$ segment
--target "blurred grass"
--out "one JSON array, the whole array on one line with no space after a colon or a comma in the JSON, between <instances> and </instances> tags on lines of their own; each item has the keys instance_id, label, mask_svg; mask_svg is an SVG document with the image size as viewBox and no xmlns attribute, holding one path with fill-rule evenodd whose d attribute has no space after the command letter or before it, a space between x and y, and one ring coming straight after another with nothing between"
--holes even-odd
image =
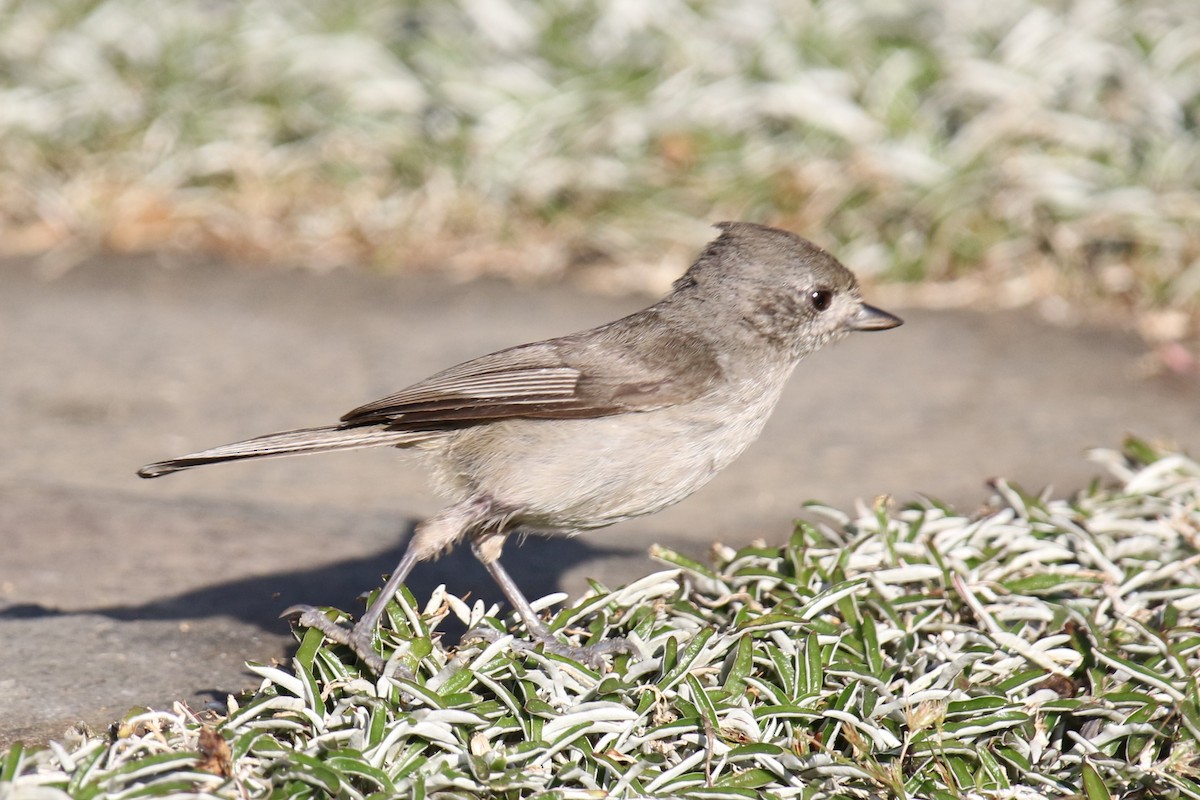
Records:
<instances>
[{"instance_id":1,"label":"blurred grass","mask_svg":"<svg viewBox=\"0 0 1200 800\"><path fill-rule=\"evenodd\" d=\"M787 1L740 3L613 0L351 0L336 4L307 0L11 0L0 4L0 251L54 254L65 261L96 250L174 249L324 267L340 264L542 276L573 270L618 288L658 289L682 268L718 218L742 218L779 224L815 238L864 275L942 285L933 300L1020 303L1061 296L1149 315L1146 332L1171 340L1193 333L1200 298L1200 23L1193 0L1035 0Z\"/></svg>"}]
</instances>

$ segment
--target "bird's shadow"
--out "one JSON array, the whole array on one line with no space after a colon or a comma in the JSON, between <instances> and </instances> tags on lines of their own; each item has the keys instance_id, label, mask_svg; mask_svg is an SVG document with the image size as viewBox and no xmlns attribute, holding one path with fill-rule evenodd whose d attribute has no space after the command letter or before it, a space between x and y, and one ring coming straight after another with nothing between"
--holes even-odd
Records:
<instances>
[{"instance_id":1,"label":"bird's shadow","mask_svg":"<svg viewBox=\"0 0 1200 800\"><path fill-rule=\"evenodd\" d=\"M223 615L277 634L287 629L279 617L286 608L298 604L336 607L357 616L363 611L362 595L380 586L399 561L416 524L410 521L396 545L364 557L340 560L314 568L243 577L134 605L116 605L65 611L36 604L15 604L0 609L0 619L33 619L71 614L94 614L122 621L190 620ZM558 591L561 575L576 564L603 557L638 555L626 549L597 547L572 537L531 537L523 548L516 536L506 549L502 562L528 598L537 598ZM461 546L437 561L419 564L405 583L419 602L430 595L438 585L445 584L454 594L508 606L501 592L467 546ZM452 622L447 634L459 633Z\"/></svg>"}]
</instances>

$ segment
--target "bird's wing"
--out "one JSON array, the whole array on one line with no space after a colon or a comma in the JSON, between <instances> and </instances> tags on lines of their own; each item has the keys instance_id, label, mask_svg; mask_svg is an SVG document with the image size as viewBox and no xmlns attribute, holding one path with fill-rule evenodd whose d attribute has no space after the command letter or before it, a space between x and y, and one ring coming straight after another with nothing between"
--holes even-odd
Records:
<instances>
[{"instance_id":1,"label":"bird's wing","mask_svg":"<svg viewBox=\"0 0 1200 800\"><path fill-rule=\"evenodd\" d=\"M397 430L449 424L467 424L507 418L579 418L649 410L690 401L709 389L720 377L720 367L706 348L648 320L630 319L584 334L514 347L455 366L394 394L355 409L341 418L343 426L382 424Z\"/></svg>"}]
</instances>

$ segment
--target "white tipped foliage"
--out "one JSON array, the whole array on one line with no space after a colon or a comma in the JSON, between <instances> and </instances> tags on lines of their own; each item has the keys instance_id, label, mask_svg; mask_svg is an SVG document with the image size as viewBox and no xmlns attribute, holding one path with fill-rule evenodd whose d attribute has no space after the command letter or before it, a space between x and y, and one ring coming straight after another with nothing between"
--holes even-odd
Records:
<instances>
[{"instance_id":1,"label":"white tipped foliage","mask_svg":"<svg viewBox=\"0 0 1200 800\"><path fill-rule=\"evenodd\" d=\"M549 623L566 639L581 641L620 634L633 640L639 655L618 657L604 674L557 656L514 651L507 636L446 651L435 627L449 613L474 621L478 614L438 589L422 614L408 594L391 610L382 638L416 680L363 677L349 655L308 630L290 669L254 666L264 681L258 691L238 699L228 717L201 720L181 705L168 712L140 712L124 720L115 738L80 735L40 750L15 747L0 758L0 794L12 798L213 797L533 797L810 798L1053 798L1118 796L1136 786L1147 797L1199 798L1200 712L1196 677L1200 672L1200 464L1182 455L1161 455L1132 440L1123 452L1097 452L1122 483L1063 500L1033 495L1000 481L992 509L967 518L932 502L896 510L880 503L851 520L824 508L814 516L839 522L801 525L785 547L716 548L720 561L710 569L664 549L655 554L672 568L610 593L599 586ZM214 734L227 752L213 757Z\"/></svg>"}]
</instances>

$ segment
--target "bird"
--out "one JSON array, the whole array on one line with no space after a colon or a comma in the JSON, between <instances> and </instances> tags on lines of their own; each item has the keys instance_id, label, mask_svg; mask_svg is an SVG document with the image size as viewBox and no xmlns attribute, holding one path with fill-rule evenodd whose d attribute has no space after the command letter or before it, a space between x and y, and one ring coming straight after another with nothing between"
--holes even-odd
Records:
<instances>
[{"instance_id":1,"label":"bird","mask_svg":"<svg viewBox=\"0 0 1200 800\"><path fill-rule=\"evenodd\" d=\"M685 499L727 466L757 438L795 368L804 357L854 331L882 331L903 324L898 317L863 302L855 275L825 250L793 232L748 222L721 222L719 232L663 299L633 314L589 330L505 349L456 365L386 397L355 408L330 425L269 434L146 465L136 474L152 479L202 465L373 447L392 447L415 451L429 464L435 489L450 500L448 507L418 524L396 568L356 623L346 627L311 605L292 606L284 614L350 648L373 673L382 675L387 663L374 644L374 632L383 612L413 568L466 540L523 622L532 643L592 665L629 647L623 640L602 641L585 648L567 646L552 635L499 560L506 539L520 529L571 535L654 513Z\"/></svg>"}]
</instances>

